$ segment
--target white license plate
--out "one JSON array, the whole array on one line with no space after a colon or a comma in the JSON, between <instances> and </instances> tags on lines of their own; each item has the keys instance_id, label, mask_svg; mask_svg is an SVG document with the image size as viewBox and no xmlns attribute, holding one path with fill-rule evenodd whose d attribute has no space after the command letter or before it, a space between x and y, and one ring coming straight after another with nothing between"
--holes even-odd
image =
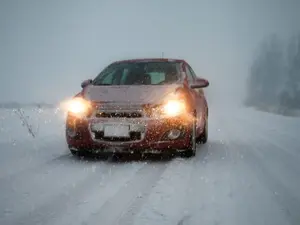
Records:
<instances>
[{"instance_id":1,"label":"white license plate","mask_svg":"<svg viewBox=\"0 0 300 225\"><path fill-rule=\"evenodd\" d=\"M94 123L96 124L92 124L91 129L93 131L103 131L103 124L101 123Z\"/></svg>"},{"instance_id":2,"label":"white license plate","mask_svg":"<svg viewBox=\"0 0 300 225\"><path fill-rule=\"evenodd\" d=\"M129 137L129 126L119 125L121 126L115 125L106 125L104 128L104 137Z\"/></svg>"}]
</instances>

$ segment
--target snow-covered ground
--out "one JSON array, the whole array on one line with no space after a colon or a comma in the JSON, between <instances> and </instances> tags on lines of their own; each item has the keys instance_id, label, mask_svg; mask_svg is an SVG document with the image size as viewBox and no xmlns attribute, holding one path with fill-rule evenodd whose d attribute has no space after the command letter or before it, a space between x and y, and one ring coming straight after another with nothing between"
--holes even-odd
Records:
<instances>
[{"instance_id":1,"label":"snow-covered ground","mask_svg":"<svg viewBox=\"0 0 300 225\"><path fill-rule=\"evenodd\" d=\"M17 115L9 110L0 110L0 225L26 224L61 225L93 224L110 225L120 224L125 225L146 225L150 224L173 225L271 225L300 224L300 119L279 116L247 109L210 108L209 141L206 145L199 146L197 156L191 159L174 158L169 160L154 160L105 161L90 159L80 160L70 155L66 147L64 136L64 115L51 109L41 111L26 109L25 113L37 133L36 139L30 136Z\"/></svg>"}]
</instances>

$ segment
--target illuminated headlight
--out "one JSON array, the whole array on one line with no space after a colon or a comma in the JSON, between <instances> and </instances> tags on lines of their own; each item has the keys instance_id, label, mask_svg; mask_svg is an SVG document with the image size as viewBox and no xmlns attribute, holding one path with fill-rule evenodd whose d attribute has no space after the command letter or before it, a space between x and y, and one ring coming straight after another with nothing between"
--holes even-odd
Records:
<instances>
[{"instance_id":1,"label":"illuminated headlight","mask_svg":"<svg viewBox=\"0 0 300 225\"><path fill-rule=\"evenodd\" d=\"M168 101L164 104L161 106L154 109L153 110L153 117L167 116L170 117L177 116L185 113L186 111L186 107L184 102L183 101L175 100L172 100Z\"/></svg>"},{"instance_id":2,"label":"illuminated headlight","mask_svg":"<svg viewBox=\"0 0 300 225\"><path fill-rule=\"evenodd\" d=\"M68 102L67 109L67 111L71 113L79 116L83 116L87 114L90 108L90 106L89 102L81 98L77 97Z\"/></svg>"},{"instance_id":3,"label":"illuminated headlight","mask_svg":"<svg viewBox=\"0 0 300 225\"><path fill-rule=\"evenodd\" d=\"M185 106L184 102L175 100L171 100L173 101L168 101L163 107L163 112L165 115L172 116L176 116L181 114L185 112Z\"/></svg>"}]
</instances>

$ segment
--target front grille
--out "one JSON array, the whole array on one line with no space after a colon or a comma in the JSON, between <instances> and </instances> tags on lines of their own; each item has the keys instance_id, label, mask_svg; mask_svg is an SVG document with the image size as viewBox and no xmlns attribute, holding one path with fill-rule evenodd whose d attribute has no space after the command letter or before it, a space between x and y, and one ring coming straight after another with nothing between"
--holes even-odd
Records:
<instances>
[{"instance_id":1,"label":"front grille","mask_svg":"<svg viewBox=\"0 0 300 225\"><path fill-rule=\"evenodd\" d=\"M101 141L112 141L121 142L132 141L136 141L141 140L141 132L135 132L131 131L130 133L130 137L126 138L128 137L104 137L104 132L100 131L101 132L94 132L95 135L95 139Z\"/></svg>"},{"instance_id":2,"label":"front grille","mask_svg":"<svg viewBox=\"0 0 300 225\"><path fill-rule=\"evenodd\" d=\"M104 103L97 105L94 112L94 116L97 118L140 118L144 116L143 110L143 106L139 104L132 104L124 102L120 103L116 102L118 103Z\"/></svg>"},{"instance_id":3,"label":"front grille","mask_svg":"<svg viewBox=\"0 0 300 225\"><path fill-rule=\"evenodd\" d=\"M103 112L99 111L101 112L96 112L96 115L94 115L98 118L141 118L143 116L141 112Z\"/></svg>"}]
</instances>

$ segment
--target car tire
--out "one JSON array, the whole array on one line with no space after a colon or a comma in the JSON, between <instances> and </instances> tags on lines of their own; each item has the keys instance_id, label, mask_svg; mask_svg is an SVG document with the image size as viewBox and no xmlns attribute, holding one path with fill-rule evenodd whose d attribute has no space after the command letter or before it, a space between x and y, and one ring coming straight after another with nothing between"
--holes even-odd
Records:
<instances>
[{"instance_id":1,"label":"car tire","mask_svg":"<svg viewBox=\"0 0 300 225\"><path fill-rule=\"evenodd\" d=\"M72 155L78 157L84 156L83 152L78 150L77 151L69 149Z\"/></svg>"},{"instance_id":2,"label":"car tire","mask_svg":"<svg viewBox=\"0 0 300 225\"><path fill-rule=\"evenodd\" d=\"M190 136L190 140L189 147L183 152L182 152L181 156L185 158L187 158L194 157L196 154L197 149L196 136L196 121L194 118L192 126L192 134Z\"/></svg>"},{"instance_id":3,"label":"car tire","mask_svg":"<svg viewBox=\"0 0 300 225\"><path fill-rule=\"evenodd\" d=\"M70 149L71 154L74 156L78 156L78 151L75 151Z\"/></svg>"},{"instance_id":4,"label":"car tire","mask_svg":"<svg viewBox=\"0 0 300 225\"><path fill-rule=\"evenodd\" d=\"M197 143L199 143L203 144L207 143L208 137L208 121L206 118L205 123L204 129L203 131L199 137L197 139Z\"/></svg>"}]
</instances>

